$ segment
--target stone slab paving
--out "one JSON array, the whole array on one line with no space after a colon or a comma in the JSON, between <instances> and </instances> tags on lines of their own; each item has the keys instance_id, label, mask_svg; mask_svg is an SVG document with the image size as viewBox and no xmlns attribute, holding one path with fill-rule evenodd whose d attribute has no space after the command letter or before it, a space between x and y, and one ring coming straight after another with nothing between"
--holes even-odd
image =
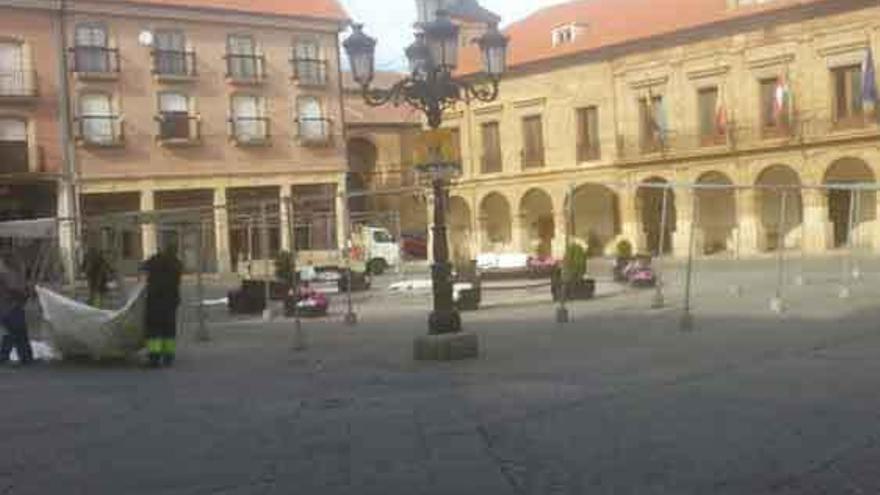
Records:
<instances>
[{"instance_id":1,"label":"stone slab paving","mask_svg":"<svg viewBox=\"0 0 880 495\"><path fill-rule=\"evenodd\" d=\"M562 327L552 322L554 307L545 301L511 302L465 316L466 326L480 336L482 357L462 363L416 363L411 356L413 337L424 332L426 303L377 298L359 307L361 325L349 329L335 320L306 322L308 351L293 352L292 322L212 318L212 342L197 345L184 333L178 367L155 372L131 366L44 365L30 369L0 369L0 494L615 494L855 494L880 492L880 316L879 291L868 279L851 301L827 298L828 284L813 284L791 291L791 312L775 316L765 306L772 283L762 280L740 298L731 298L723 286L744 276L740 270L716 271L716 287L705 287L694 300L695 332L679 332L678 284L670 281L668 309L649 311L650 292L631 292L572 305L573 323Z\"/></svg>"}]
</instances>

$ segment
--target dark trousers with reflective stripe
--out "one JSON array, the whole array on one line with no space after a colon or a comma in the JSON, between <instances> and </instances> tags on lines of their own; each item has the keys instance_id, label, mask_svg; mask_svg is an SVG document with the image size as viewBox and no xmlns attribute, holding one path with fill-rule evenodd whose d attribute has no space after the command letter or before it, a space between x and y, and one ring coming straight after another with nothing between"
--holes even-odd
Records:
<instances>
[{"instance_id":1,"label":"dark trousers with reflective stripe","mask_svg":"<svg viewBox=\"0 0 880 495\"><path fill-rule=\"evenodd\" d=\"M14 347L22 364L33 361L33 351L29 340L27 323L24 308L15 308L8 313L2 320L2 326L6 329L6 333L2 336L2 343L0 343L0 362L8 361Z\"/></svg>"}]
</instances>

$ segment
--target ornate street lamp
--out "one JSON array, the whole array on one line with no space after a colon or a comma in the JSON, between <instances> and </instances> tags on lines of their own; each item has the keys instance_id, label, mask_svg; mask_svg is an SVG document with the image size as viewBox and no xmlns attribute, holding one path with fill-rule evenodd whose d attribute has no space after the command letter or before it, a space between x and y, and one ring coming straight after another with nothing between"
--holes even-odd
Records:
<instances>
[{"instance_id":1,"label":"ornate street lamp","mask_svg":"<svg viewBox=\"0 0 880 495\"><path fill-rule=\"evenodd\" d=\"M507 37L500 33L496 24L490 24L485 34L475 41L479 46L483 61L483 75L467 79L456 78L454 74L458 66L460 28L451 20L448 12L441 9L433 16L422 14L429 22L420 23L413 43L405 50L410 66L410 75L390 88L384 89L370 87L375 74L375 56L376 40L365 34L361 24L353 25L353 33L343 44L349 58L354 80L361 86L363 97L368 105L379 106L387 104L412 106L424 113L429 127L434 130L441 126L444 111L461 102L469 103L474 100L485 102L494 101L498 95L500 78L506 72ZM435 335L459 332L461 328L460 317L453 304L453 288L447 241L445 219L449 181L460 173L460 165L437 161L419 166L419 173L430 177L434 198L433 255L432 275L434 298L434 310L429 319L430 333Z\"/></svg>"}]
</instances>

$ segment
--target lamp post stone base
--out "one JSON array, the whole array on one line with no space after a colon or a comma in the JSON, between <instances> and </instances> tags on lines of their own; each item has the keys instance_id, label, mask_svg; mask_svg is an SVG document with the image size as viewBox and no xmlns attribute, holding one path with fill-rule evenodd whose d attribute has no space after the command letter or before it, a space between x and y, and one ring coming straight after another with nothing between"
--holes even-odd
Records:
<instances>
[{"instance_id":1,"label":"lamp post stone base","mask_svg":"<svg viewBox=\"0 0 880 495\"><path fill-rule=\"evenodd\" d=\"M414 359L418 361L453 361L478 358L479 354L479 347L477 335L472 333L459 332L446 334L420 336L415 339L414 346Z\"/></svg>"}]
</instances>

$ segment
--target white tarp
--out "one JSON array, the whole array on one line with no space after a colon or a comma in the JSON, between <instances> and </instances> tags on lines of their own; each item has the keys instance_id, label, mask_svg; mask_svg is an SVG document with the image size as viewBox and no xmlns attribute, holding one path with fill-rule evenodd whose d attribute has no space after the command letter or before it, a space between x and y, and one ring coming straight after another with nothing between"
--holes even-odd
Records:
<instances>
[{"instance_id":1,"label":"white tarp","mask_svg":"<svg viewBox=\"0 0 880 495\"><path fill-rule=\"evenodd\" d=\"M126 357L142 349L145 343L144 316L146 301L145 287L141 284L133 292L123 308L116 311L103 310L92 307L66 297L40 286L36 289L50 338L54 347L65 358L117 359Z\"/></svg>"},{"instance_id":2,"label":"white tarp","mask_svg":"<svg viewBox=\"0 0 880 495\"><path fill-rule=\"evenodd\" d=\"M524 269L528 268L529 255L524 253L504 253L500 254L490 253L482 253L477 256L477 267L481 270L507 270Z\"/></svg>"},{"instance_id":3,"label":"white tarp","mask_svg":"<svg viewBox=\"0 0 880 495\"><path fill-rule=\"evenodd\" d=\"M52 218L44 218L46 219L27 220L0 222L0 238L25 239L45 239L54 238L56 234L56 220Z\"/></svg>"}]
</instances>

